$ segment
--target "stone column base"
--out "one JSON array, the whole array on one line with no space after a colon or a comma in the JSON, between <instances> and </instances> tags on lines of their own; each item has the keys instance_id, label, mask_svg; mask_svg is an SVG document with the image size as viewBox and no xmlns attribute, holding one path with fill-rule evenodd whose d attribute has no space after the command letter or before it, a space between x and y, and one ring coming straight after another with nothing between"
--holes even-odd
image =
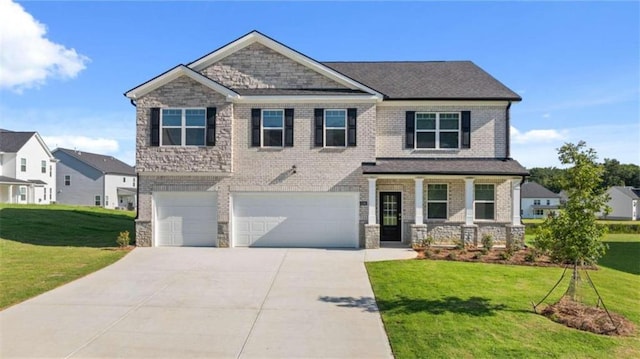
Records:
<instances>
[{"instance_id":1,"label":"stone column base","mask_svg":"<svg viewBox=\"0 0 640 359\"><path fill-rule=\"evenodd\" d=\"M219 248L226 248L230 247L229 238L229 226L228 222L218 222L217 244Z\"/></svg>"},{"instance_id":2,"label":"stone column base","mask_svg":"<svg viewBox=\"0 0 640 359\"><path fill-rule=\"evenodd\" d=\"M141 220L135 220L136 242L136 246L141 247L152 247L152 226L151 221Z\"/></svg>"},{"instance_id":3,"label":"stone column base","mask_svg":"<svg viewBox=\"0 0 640 359\"><path fill-rule=\"evenodd\" d=\"M427 229L427 225L425 224L412 224L410 225L411 233L411 244L417 243L421 243L423 239L425 239L426 238L428 234Z\"/></svg>"},{"instance_id":4,"label":"stone column base","mask_svg":"<svg viewBox=\"0 0 640 359\"><path fill-rule=\"evenodd\" d=\"M464 247L471 247L476 248L478 245L477 232L478 234L478 227L475 225L461 225L461 236L460 240Z\"/></svg>"},{"instance_id":5,"label":"stone column base","mask_svg":"<svg viewBox=\"0 0 640 359\"><path fill-rule=\"evenodd\" d=\"M380 248L380 225L376 224L364 224L365 234L365 249L376 249Z\"/></svg>"},{"instance_id":6,"label":"stone column base","mask_svg":"<svg viewBox=\"0 0 640 359\"><path fill-rule=\"evenodd\" d=\"M506 249L516 251L521 249L524 247L525 225L506 225Z\"/></svg>"}]
</instances>

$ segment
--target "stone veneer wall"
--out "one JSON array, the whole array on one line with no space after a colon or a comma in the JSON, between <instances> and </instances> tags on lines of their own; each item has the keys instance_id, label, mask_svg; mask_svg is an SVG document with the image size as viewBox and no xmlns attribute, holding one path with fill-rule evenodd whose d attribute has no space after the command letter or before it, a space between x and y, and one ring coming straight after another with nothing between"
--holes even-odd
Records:
<instances>
[{"instance_id":1,"label":"stone veneer wall","mask_svg":"<svg viewBox=\"0 0 640 359\"><path fill-rule=\"evenodd\" d=\"M203 70L202 74L228 87L239 89L272 88L279 88L332 89L345 88L344 86L258 43L254 43L232 54Z\"/></svg>"}]
</instances>

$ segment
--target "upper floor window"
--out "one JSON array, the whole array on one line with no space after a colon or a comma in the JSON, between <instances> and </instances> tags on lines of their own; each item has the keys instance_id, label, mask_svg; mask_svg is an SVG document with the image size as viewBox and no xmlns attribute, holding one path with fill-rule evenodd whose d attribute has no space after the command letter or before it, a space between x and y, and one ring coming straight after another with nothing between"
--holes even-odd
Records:
<instances>
[{"instance_id":1,"label":"upper floor window","mask_svg":"<svg viewBox=\"0 0 640 359\"><path fill-rule=\"evenodd\" d=\"M69 175L65 175L64 178L64 185L66 186L70 186L71 184L71 176Z\"/></svg>"},{"instance_id":2,"label":"upper floor window","mask_svg":"<svg viewBox=\"0 0 640 359\"><path fill-rule=\"evenodd\" d=\"M471 111L451 112L426 112L406 111L405 136L405 148L410 149L464 149L471 148Z\"/></svg>"},{"instance_id":3,"label":"upper floor window","mask_svg":"<svg viewBox=\"0 0 640 359\"><path fill-rule=\"evenodd\" d=\"M492 184L476 184L474 187L474 193L475 197L474 206L475 219L480 220L493 220L495 217L495 186Z\"/></svg>"},{"instance_id":4,"label":"upper floor window","mask_svg":"<svg viewBox=\"0 0 640 359\"><path fill-rule=\"evenodd\" d=\"M448 188L447 184L429 184L427 187L427 219L446 219L448 216L448 211L447 207L448 201Z\"/></svg>"},{"instance_id":5,"label":"upper floor window","mask_svg":"<svg viewBox=\"0 0 640 359\"><path fill-rule=\"evenodd\" d=\"M537 206L541 204L541 201L538 199L537 199L533 201L533 204Z\"/></svg>"},{"instance_id":6,"label":"upper floor window","mask_svg":"<svg viewBox=\"0 0 640 359\"><path fill-rule=\"evenodd\" d=\"M21 172L26 172L27 160L26 158L21 158L20 163L20 168Z\"/></svg>"},{"instance_id":7,"label":"upper floor window","mask_svg":"<svg viewBox=\"0 0 640 359\"><path fill-rule=\"evenodd\" d=\"M552 203L550 203L551 201L547 199L546 201L546 205L548 206Z\"/></svg>"},{"instance_id":8,"label":"upper floor window","mask_svg":"<svg viewBox=\"0 0 640 359\"><path fill-rule=\"evenodd\" d=\"M357 127L356 123L357 111L356 107L346 109L315 109L314 115L315 119L315 147L341 147L356 146L356 139Z\"/></svg>"},{"instance_id":9,"label":"upper floor window","mask_svg":"<svg viewBox=\"0 0 640 359\"><path fill-rule=\"evenodd\" d=\"M284 143L284 110L270 110L262 110L262 147L282 147Z\"/></svg>"},{"instance_id":10,"label":"upper floor window","mask_svg":"<svg viewBox=\"0 0 640 359\"><path fill-rule=\"evenodd\" d=\"M136 180L137 179L133 178L133 187L136 187Z\"/></svg>"},{"instance_id":11,"label":"upper floor window","mask_svg":"<svg viewBox=\"0 0 640 359\"><path fill-rule=\"evenodd\" d=\"M251 110L251 147L292 147L294 140L294 109L263 109L255 108Z\"/></svg>"},{"instance_id":12,"label":"upper floor window","mask_svg":"<svg viewBox=\"0 0 640 359\"><path fill-rule=\"evenodd\" d=\"M206 109L162 109L161 116L161 141L160 145L165 146L205 146L206 124L207 126Z\"/></svg>"},{"instance_id":13,"label":"upper floor window","mask_svg":"<svg viewBox=\"0 0 640 359\"><path fill-rule=\"evenodd\" d=\"M126 177L123 177L123 183L126 183Z\"/></svg>"},{"instance_id":14,"label":"upper floor window","mask_svg":"<svg viewBox=\"0 0 640 359\"><path fill-rule=\"evenodd\" d=\"M419 112L415 114L415 140L416 148L440 149L455 148L459 148L460 136L460 113L425 113Z\"/></svg>"},{"instance_id":15,"label":"upper floor window","mask_svg":"<svg viewBox=\"0 0 640 359\"><path fill-rule=\"evenodd\" d=\"M49 174L51 178L52 176L52 167L50 164L49 169Z\"/></svg>"},{"instance_id":16,"label":"upper floor window","mask_svg":"<svg viewBox=\"0 0 640 359\"><path fill-rule=\"evenodd\" d=\"M346 136L347 130L346 125L347 117L346 110L342 109L330 109L325 111L324 116L325 142L324 147L346 147Z\"/></svg>"},{"instance_id":17,"label":"upper floor window","mask_svg":"<svg viewBox=\"0 0 640 359\"><path fill-rule=\"evenodd\" d=\"M44 160L42 160L41 163L41 173L42 173L46 174L47 170L47 162Z\"/></svg>"}]
</instances>

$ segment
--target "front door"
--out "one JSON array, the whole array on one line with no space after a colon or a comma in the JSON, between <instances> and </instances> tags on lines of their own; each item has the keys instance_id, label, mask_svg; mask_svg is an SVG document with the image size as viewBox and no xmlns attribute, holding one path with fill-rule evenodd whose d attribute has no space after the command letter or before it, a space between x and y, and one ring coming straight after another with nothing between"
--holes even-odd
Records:
<instances>
[{"instance_id":1,"label":"front door","mask_svg":"<svg viewBox=\"0 0 640 359\"><path fill-rule=\"evenodd\" d=\"M401 215L402 211L401 206L401 192L380 192L380 199L379 204L381 228L380 229L381 241L401 241Z\"/></svg>"}]
</instances>

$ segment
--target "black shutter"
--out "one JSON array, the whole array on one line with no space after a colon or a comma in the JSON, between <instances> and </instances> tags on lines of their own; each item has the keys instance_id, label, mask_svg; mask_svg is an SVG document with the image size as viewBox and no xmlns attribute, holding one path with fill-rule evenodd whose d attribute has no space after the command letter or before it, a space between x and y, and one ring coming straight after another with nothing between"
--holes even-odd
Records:
<instances>
[{"instance_id":1,"label":"black shutter","mask_svg":"<svg viewBox=\"0 0 640 359\"><path fill-rule=\"evenodd\" d=\"M284 147L293 147L294 137L294 109L284 109L284 121L285 119L284 128Z\"/></svg>"},{"instance_id":2,"label":"black shutter","mask_svg":"<svg viewBox=\"0 0 640 359\"><path fill-rule=\"evenodd\" d=\"M216 117L217 109L214 107L208 107L206 110L207 125L206 130L206 146L215 146L216 134Z\"/></svg>"},{"instance_id":3,"label":"black shutter","mask_svg":"<svg viewBox=\"0 0 640 359\"><path fill-rule=\"evenodd\" d=\"M159 146L160 142L160 108L151 108L151 146Z\"/></svg>"},{"instance_id":4,"label":"black shutter","mask_svg":"<svg viewBox=\"0 0 640 359\"><path fill-rule=\"evenodd\" d=\"M347 111L347 132L348 130L347 137L347 146L356 146L356 137L357 127L356 123L357 113L357 108L348 108Z\"/></svg>"},{"instance_id":5,"label":"black shutter","mask_svg":"<svg viewBox=\"0 0 640 359\"><path fill-rule=\"evenodd\" d=\"M470 111L462 111L461 114L461 128L462 132L461 147L464 148L470 148L470 135L471 131L470 120Z\"/></svg>"},{"instance_id":6,"label":"black shutter","mask_svg":"<svg viewBox=\"0 0 640 359\"><path fill-rule=\"evenodd\" d=\"M406 111L406 128L405 132L406 142L406 148L412 149L414 148L414 144L415 122L415 111Z\"/></svg>"},{"instance_id":7,"label":"black shutter","mask_svg":"<svg viewBox=\"0 0 640 359\"><path fill-rule=\"evenodd\" d=\"M260 133L261 109L255 109L255 108L251 110L251 147L260 147L261 143Z\"/></svg>"},{"instance_id":8,"label":"black shutter","mask_svg":"<svg viewBox=\"0 0 640 359\"><path fill-rule=\"evenodd\" d=\"M318 109L318 108L314 110L315 128L315 143L314 143L316 147L323 147L324 143L324 109Z\"/></svg>"}]
</instances>

